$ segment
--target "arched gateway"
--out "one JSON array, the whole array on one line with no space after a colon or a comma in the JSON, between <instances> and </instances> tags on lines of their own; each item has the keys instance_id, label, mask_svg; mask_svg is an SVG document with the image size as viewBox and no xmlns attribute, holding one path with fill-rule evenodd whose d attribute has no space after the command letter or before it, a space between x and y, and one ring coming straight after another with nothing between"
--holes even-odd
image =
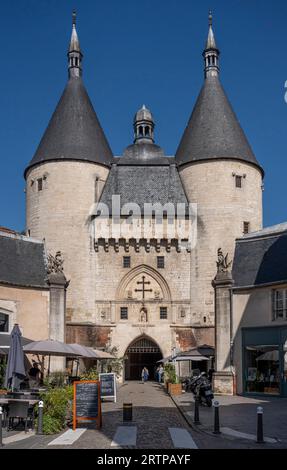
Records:
<instances>
[{"instance_id":1,"label":"arched gateway","mask_svg":"<svg viewBox=\"0 0 287 470\"><path fill-rule=\"evenodd\" d=\"M150 379L154 379L154 373L156 362L162 358L162 354L160 349L158 345L151 339L145 336L141 336L143 337L138 338L131 343L127 349L126 354L127 359L125 365L125 380L137 380L141 379L141 372L144 366L148 368L150 375Z\"/></svg>"}]
</instances>

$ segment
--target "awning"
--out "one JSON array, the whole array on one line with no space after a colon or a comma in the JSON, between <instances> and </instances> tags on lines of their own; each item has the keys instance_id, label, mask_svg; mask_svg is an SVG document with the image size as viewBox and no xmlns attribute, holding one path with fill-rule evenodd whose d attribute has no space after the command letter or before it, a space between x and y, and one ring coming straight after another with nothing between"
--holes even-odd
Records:
<instances>
[{"instance_id":1,"label":"awning","mask_svg":"<svg viewBox=\"0 0 287 470\"><path fill-rule=\"evenodd\" d=\"M183 355L179 355L174 358L174 359L176 362L183 361L200 361L204 361L204 360L208 361L209 359L208 357L196 355L196 356Z\"/></svg>"}]
</instances>

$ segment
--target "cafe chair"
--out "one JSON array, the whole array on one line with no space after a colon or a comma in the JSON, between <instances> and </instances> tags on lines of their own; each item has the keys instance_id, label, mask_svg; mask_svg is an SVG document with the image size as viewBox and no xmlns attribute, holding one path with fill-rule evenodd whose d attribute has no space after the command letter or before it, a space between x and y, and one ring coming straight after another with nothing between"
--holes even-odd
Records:
<instances>
[{"instance_id":1,"label":"cafe chair","mask_svg":"<svg viewBox=\"0 0 287 470\"><path fill-rule=\"evenodd\" d=\"M27 430L28 421L31 420L31 416L29 408L29 404L27 401L26 403L20 402L12 402L8 403L7 425L7 432L11 429L15 428L14 427L14 420L18 418L18 426L22 420L22 422L24 421L25 428L25 432L26 434Z\"/></svg>"}]
</instances>

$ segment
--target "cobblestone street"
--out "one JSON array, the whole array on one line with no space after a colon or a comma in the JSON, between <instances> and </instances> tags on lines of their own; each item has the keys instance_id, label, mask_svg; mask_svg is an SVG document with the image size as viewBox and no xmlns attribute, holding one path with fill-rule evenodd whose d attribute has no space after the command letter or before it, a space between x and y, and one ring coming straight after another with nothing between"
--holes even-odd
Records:
<instances>
[{"instance_id":1,"label":"cobblestone street","mask_svg":"<svg viewBox=\"0 0 287 470\"><path fill-rule=\"evenodd\" d=\"M27 435L21 440L12 442L16 435L11 433L5 435L4 444L6 449L55 449L59 448L90 449L114 449L127 448L150 449L174 449L179 448L220 449L268 448L286 448L286 438L274 443L258 444L251 440L228 436L223 433L217 437L212 434L213 409L200 407L200 414L202 425L197 427L193 426L193 400L191 394L184 394L179 398L172 400L161 386L155 382L141 383L133 380L122 385L118 391L117 403L103 402L103 427L98 430L91 429L85 430L70 442L71 430L62 434L62 439L67 435L65 444L54 442L59 435L49 436ZM221 414L224 425L236 430L255 433L257 428L250 418L250 407L256 408L256 402L245 403L242 397L221 397L221 403L225 405L225 409ZM123 423L122 418L123 403L133 403L133 422ZM279 419L277 427L280 437L284 438L284 420ZM278 413L281 401L277 400L274 405ZM249 412L243 413L245 404ZM275 436L273 432L266 435ZM233 409L230 403L234 400ZM265 423L269 425L269 420Z\"/></svg>"},{"instance_id":2,"label":"cobblestone street","mask_svg":"<svg viewBox=\"0 0 287 470\"><path fill-rule=\"evenodd\" d=\"M171 399L159 385L152 382L144 384L135 381L123 384L119 389L117 403L109 402L103 403L103 427L99 430L88 430L83 433L76 442L70 445L61 446L49 445L57 436L32 436L17 442L6 444L4 448L19 448L23 449L38 448L74 448L89 449L93 448L102 449L107 449L111 447L117 429L121 426L136 428L136 448L145 449L171 449L175 447L168 428L177 428L186 430L188 435L192 435L191 429L186 422ZM133 422L128 424L123 424L122 419L122 407L124 402L133 403ZM132 446L114 445L118 443L113 443L113 448L134 447Z\"/></svg>"}]
</instances>

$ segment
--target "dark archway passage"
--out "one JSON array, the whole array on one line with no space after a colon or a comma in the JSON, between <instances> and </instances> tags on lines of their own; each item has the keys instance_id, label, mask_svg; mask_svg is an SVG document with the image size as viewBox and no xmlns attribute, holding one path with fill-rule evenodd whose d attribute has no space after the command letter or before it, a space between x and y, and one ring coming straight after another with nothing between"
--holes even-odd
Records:
<instances>
[{"instance_id":1,"label":"dark archway passage","mask_svg":"<svg viewBox=\"0 0 287 470\"><path fill-rule=\"evenodd\" d=\"M141 373L144 366L148 368L151 380L155 379L154 375L155 369L157 365L156 363L162 358L162 354L158 345L150 339L145 337L141 337L132 343L128 348L126 352L127 360L125 364L125 380L141 380Z\"/></svg>"}]
</instances>

